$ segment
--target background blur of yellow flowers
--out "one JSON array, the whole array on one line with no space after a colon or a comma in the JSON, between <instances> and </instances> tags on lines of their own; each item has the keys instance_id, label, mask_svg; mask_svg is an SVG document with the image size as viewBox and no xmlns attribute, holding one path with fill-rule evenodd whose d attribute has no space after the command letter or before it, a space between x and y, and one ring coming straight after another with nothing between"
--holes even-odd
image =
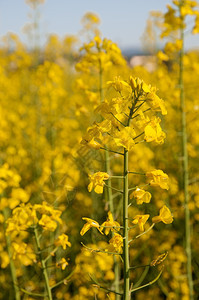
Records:
<instances>
[{"instance_id":1,"label":"background blur of yellow flowers","mask_svg":"<svg viewBox=\"0 0 199 300\"><path fill-rule=\"evenodd\" d=\"M32 47L26 46L15 33L8 33L2 40L0 48L0 263L0 299L23 300L42 299L87 300L91 299L140 300L146 299L188 300L199 299L198 223L199 217L199 169L198 165L199 135L198 113L199 109L199 50L186 50L186 36L199 34L199 2L190 0L174 0L165 8L165 12L152 12L146 24L145 38L146 54L144 63L131 65L132 57L125 57L117 44L99 31L100 18L96 13L88 12L82 17L82 34L68 35L61 39L53 33L43 47L39 46L40 30L39 11L46 0L26 0L32 15L30 24L25 29L33 43ZM84 34L84 43L80 41Z\"/></svg>"}]
</instances>

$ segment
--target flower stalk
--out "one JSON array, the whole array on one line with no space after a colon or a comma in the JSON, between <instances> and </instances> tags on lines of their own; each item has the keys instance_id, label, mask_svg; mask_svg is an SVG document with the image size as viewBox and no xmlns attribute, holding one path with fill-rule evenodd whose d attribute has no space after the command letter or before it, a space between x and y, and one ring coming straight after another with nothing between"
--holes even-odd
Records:
<instances>
[{"instance_id":1,"label":"flower stalk","mask_svg":"<svg viewBox=\"0 0 199 300\"><path fill-rule=\"evenodd\" d=\"M129 270L129 255L128 236L128 150L124 149L124 170L123 177L124 175L123 186L123 224L124 228L123 233L123 250L124 268L124 300L129 300L130 298L129 287L130 289Z\"/></svg>"},{"instance_id":2,"label":"flower stalk","mask_svg":"<svg viewBox=\"0 0 199 300\"><path fill-rule=\"evenodd\" d=\"M47 295L49 300L53 300L52 295L51 289L50 287L48 275L46 263L44 259L43 260L41 253L40 255L41 264L42 268L45 282L45 284ZM41 251L41 249L38 233L37 229L35 227L34 231L35 237L37 248L38 251Z\"/></svg>"},{"instance_id":3,"label":"flower stalk","mask_svg":"<svg viewBox=\"0 0 199 300\"><path fill-rule=\"evenodd\" d=\"M144 119L142 126L144 129L144 133L142 128L135 130L134 126L130 126L133 116L141 106L137 105L138 101L147 102L139 99L146 99L150 101L147 105L152 106L155 111L161 111L163 115L167 113L163 101L154 92L155 88L147 85L146 83L138 78L134 78L130 75L129 83L117 77L112 81L106 83L118 92L121 98L113 98L108 102L103 102L98 106L97 110L101 112L102 119L101 123L96 123L87 131L92 135L88 137L88 144L91 140L98 143L109 145L109 137L111 142L111 147L114 147L114 142L117 150L122 148L123 162L123 170L122 175L118 176L111 175L108 149L104 146L105 154L105 172L97 172L89 176L90 180L88 187L89 193L93 188L96 193L103 194L103 188L106 187L107 202L109 209L107 220L101 225L96 221L85 217L82 219L87 221L80 232L82 236L92 227L97 228L100 233L108 235L110 231L109 226L113 227L112 232L112 237L109 241L109 246L111 250L118 252L121 256L123 268L122 288L122 300L130 300L131 294L135 290L130 287L130 268L129 245L129 217L128 213L129 203L129 192L132 190L140 190L138 186L129 189L129 175L133 174L146 176L150 182L144 185L160 186L163 189L168 189L168 175L161 170L154 170L150 172L144 173L129 171L128 165L129 161L128 153L134 148L135 144L134 139L145 133L144 141L151 142L153 141L161 145L164 141L165 135L159 124L161 119L152 115L150 123ZM121 208L123 220L122 228L113 218L114 210L112 190L123 194L121 201ZM149 217L148 213L147 215L135 215L133 219L133 224L138 224L140 231L144 232L144 225ZM104 117L106 120L106 115L121 115L122 111L126 111L123 124L125 124L123 129L121 122L115 123L115 118L111 120L107 119L107 124L104 124ZM121 191L112 186L109 178L123 178L123 186ZM165 215L161 213L158 217L158 221L162 221L167 224L173 221L168 210L165 221ZM119 281L117 286L115 285L115 293L120 297ZM150 200L150 192L147 198L139 201L148 203ZM122 234L115 231L115 226L123 229ZM149 230L134 237L137 238L152 229L154 225L152 225ZM124 106L120 108L121 100ZM103 141L104 135L108 138ZM103 148L97 145L98 150ZM97 141L93 140L97 135ZM148 192L142 191L145 195ZM120 205L117 210L120 211ZM111 253L106 250L105 253ZM96 148L96 143L93 147ZM115 276L115 282L117 281Z\"/></svg>"},{"instance_id":4,"label":"flower stalk","mask_svg":"<svg viewBox=\"0 0 199 300\"><path fill-rule=\"evenodd\" d=\"M16 300L20 300L21 299L20 292L19 288L18 283L16 272L16 270L12 256L11 247L11 243L10 238L9 236L5 234L6 245L9 258L10 263L9 261L11 275L14 289L15 297ZM4 208L3 213L3 215L5 219L6 221L8 217L8 213L7 208ZM4 221L4 232L6 232L6 224Z\"/></svg>"},{"instance_id":5,"label":"flower stalk","mask_svg":"<svg viewBox=\"0 0 199 300\"><path fill-rule=\"evenodd\" d=\"M119 292L119 284L120 270L118 261L116 257L114 255L114 272L115 278L114 282L116 294L115 298L118 300L120 299ZM110 212L114 215L114 209L113 200L112 189L111 178L109 178L107 182L107 186L106 193L107 200ZM100 58L99 60L99 86L100 98L100 102L102 103L104 99L103 86L103 70ZM111 173L110 164L110 160L109 151L105 145L104 151L105 149L105 172L109 174Z\"/></svg>"},{"instance_id":6,"label":"flower stalk","mask_svg":"<svg viewBox=\"0 0 199 300\"><path fill-rule=\"evenodd\" d=\"M181 111L182 133L182 145L183 167L183 182L184 196L185 218L185 230L186 244L187 266L187 274L189 290L189 296L190 300L193 300L193 289L192 266L192 262L191 239L190 217L189 204L189 194L188 190L189 180L188 160L187 143L187 132L186 111L186 107L184 89L184 81L183 77L184 69L183 59L184 55L184 30L183 26L184 22L184 17L180 14L181 21L180 34L180 38L182 42L182 47L180 51L179 64L180 69L179 72L180 99L181 105ZM184 5L184 1L182 0L179 7L181 13L181 7Z\"/></svg>"}]
</instances>

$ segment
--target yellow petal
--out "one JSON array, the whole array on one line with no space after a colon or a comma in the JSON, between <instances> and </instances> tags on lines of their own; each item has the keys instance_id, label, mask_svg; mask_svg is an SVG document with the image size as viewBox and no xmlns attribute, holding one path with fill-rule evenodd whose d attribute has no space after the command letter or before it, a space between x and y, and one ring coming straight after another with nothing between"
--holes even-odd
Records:
<instances>
[{"instance_id":1,"label":"yellow petal","mask_svg":"<svg viewBox=\"0 0 199 300\"><path fill-rule=\"evenodd\" d=\"M87 223L85 224L84 225L82 229L81 228L80 235L83 236L91 227L91 225Z\"/></svg>"}]
</instances>

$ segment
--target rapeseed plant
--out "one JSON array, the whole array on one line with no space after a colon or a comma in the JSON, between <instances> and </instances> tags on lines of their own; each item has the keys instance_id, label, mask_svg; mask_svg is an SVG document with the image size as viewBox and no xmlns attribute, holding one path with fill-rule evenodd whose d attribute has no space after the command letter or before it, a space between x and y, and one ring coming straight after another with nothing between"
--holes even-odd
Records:
<instances>
[{"instance_id":1,"label":"rapeseed plant","mask_svg":"<svg viewBox=\"0 0 199 300\"><path fill-rule=\"evenodd\" d=\"M83 28L81 35L86 36L86 41L78 52L80 36L66 36L63 40L53 34L44 48L30 52L15 34L8 34L3 40L0 51L0 162L0 225L1 229L0 238L0 280L1 284L0 299L31 299L35 298L56 299L129 299L131 294L136 293L136 299L191 299L198 296L198 264L197 253L199 245L197 235L199 215L198 173L197 158L199 146L198 99L199 56L197 51L184 52L188 29L194 34L199 32L198 3L194 1L175 1L169 5L165 14L153 13L154 23L150 20L148 35L153 43L151 49L155 54L158 29L166 40L165 48L153 58L156 67L151 71L139 66L130 69L117 44L103 37L98 28L99 17L89 12L82 20ZM35 46L39 45L39 19L34 19L32 25L35 29ZM27 1L33 9L44 1ZM163 272L161 264L166 264ZM192 17L194 24L189 23Z\"/></svg>"},{"instance_id":2,"label":"rapeseed plant","mask_svg":"<svg viewBox=\"0 0 199 300\"><path fill-rule=\"evenodd\" d=\"M129 244L133 240L129 240L129 214L128 210L129 204L129 192L133 189L137 190L137 187L129 188L128 182L130 174L135 172L129 171L128 162L128 154L136 145L143 141L150 142L154 142L161 145L165 137L159 124L161 119L158 119L158 131L153 128L156 124L156 118L153 111L160 111L166 114L166 111L163 100L158 97L155 93L156 89L138 78L134 78L131 76L128 82L116 77L113 81L109 81L107 85L115 90L114 98L108 99L107 97L95 110L100 113L103 119L101 128L101 123L95 124L89 128L91 139L95 139L99 146L93 145L94 150L98 150L102 149L106 151L111 151L123 157L123 175L118 177L123 179L123 186L122 190L118 190L114 187L109 187L113 190L120 192L123 196L123 207L122 211L123 221L122 227L118 222L114 222L110 211L109 214L109 221L111 216L112 222L111 226L109 222L105 222L100 226L98 222L87 218L82 218L90 221L82 228L81 235L85 234L90 228L95 227L99 230L106 224L107 227L104 232L109 232L109 227L116 231L115 223L117 226L117 232L113 236L109 242L116 253L110 251L109 248L103 250L109 254L117 255L117 253L122 254L123 268L123 285L119 292L112 290L116 295L123 295L123 299L130 299L130 294L139 288L131 289L130 284L130 273ZM161 170L155 170L144 174L149 180L149 185L154 186L158 186L163 189L168 189L168 175ZM102 172L99 172L89 175L91 181L88 187L90 192L94 185L96 188L96 193L103 193L103 188L105 184L104 179L107 180L112 175ZM149 214L143 215L134 215L132 223L138 225L141 232L144 232L144 225L149 218ZM167 224L173 221L169 208L165 206L161 209L160 216L160 220ZM142 122L142 126L136 126L137 118L141 112L142 119L146 115L147 121ZM88 144L88 147L92 147L90 140L84 139L84 145ZM155 222L159 222L158 217L154 217ZM110 105L111 101L115 101L115 105ZM105 120L110 125L104 126ZM100 286L100 287L109 291L110 289ZM122 228L123 233L119 233ZM143 135L145 139L141 139ZM123 151L119 151L122 147ZM135 238L142 236L141 234ZM159 278L161 271L157 278ZM153 224L150 229L155 225ZM120 107L122 104L122 110Z\"/></svg>"}]
</instances>

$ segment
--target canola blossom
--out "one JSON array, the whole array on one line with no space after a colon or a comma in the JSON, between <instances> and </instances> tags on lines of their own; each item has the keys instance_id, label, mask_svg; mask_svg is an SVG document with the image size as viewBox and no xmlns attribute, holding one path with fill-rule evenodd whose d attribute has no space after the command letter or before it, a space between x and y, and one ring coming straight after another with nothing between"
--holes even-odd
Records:
<instances>
[{"instance_id":1,"label":"canola blossom","mask_svg":"<svg viewBox=\"0 0 199 300\"><path fill-rule=\"evenodd\" d=\"M99 223L94 220L93 220L89 218L81 218L87 222L88 223L84 224L84 225L80 232L81 235L84 235L87 231L93 227L98 229L100 232L101 233L103 234L100 228L100 227Z\"/></svg>"},{"instance_id":2,"label":"canola blossom","mask_svg":"<svg viewBox=\"0 0 199 300\"><path fill-rule=\"evenodd\" d=\"M166 174L161 170L154 170L146 173L146 177L151 181L149 182L151 186L158 186L163 189L167 189L167 190L169 189L169 185L167 184L169 184L168 175Z\"/></svg>"},{"instance_id":3,"label":"canola blossom","mask_svg":"<svg viewBox=\"0 0 199 300\"><path fill-rule=\"evenodd\" d=\"M161 222L161 221L166 224L169 224L173 222L173 218L171 213L168 207L164 205L160 210L159 215L160 216L156 216L152 218L152 222L155 223Z\"/></svg>"},{"instance_id":4,"label":"canola blossom","mask_svg":"<svg viewBox=\"0 0 199 300\"><path fill-rule=\"evenodd\" d=\"M106 236L107 235L108 235L110 231L114 231L114 226L116 230L119 230L120 226L120 224L118 222L114 221L113 217L111 212L109 210L108 215L108 217L106 221L101 224L101 229L103 230L105 228L104 232Z\"/></svg>"},{"instance_id":5,"label":"canola blossom","mask_svg":"<svg viewBox=\"0 0 199 300\"><path fill-rule=\"evenodd\" d=\"M143 203L149 203L151 199L151 194L148 192L137 187L135 191L130 195L130 199L135 198L138 205L141 205Z\"/></svg>"},{"instance_id":6,"label":"canola blossom","mask_svg":"<svg viewBox=\"0 0 199 300\"><path fill-rule=\"evenodd\" d=\"M144 215L136 215L133 219L132 223L134 224L138 224L140 231L144 231L144 226L150 215L148 214Z\"/></svg>"},{"instance_id":7,"label":"canola blossom","mask_svg":"<svg viewBox=\"0 0 199 300\"><path fill-rule=\"evenodd\" d=\"M88 187L88 191L91 192L94 187L95 192L99 194L103 193L103 187L105 183L104 180L108 180L109 176L107 173L103 172L98 172L92 175L89 175L90 181L90 183Z\"/></svg>"}]
</instances>

